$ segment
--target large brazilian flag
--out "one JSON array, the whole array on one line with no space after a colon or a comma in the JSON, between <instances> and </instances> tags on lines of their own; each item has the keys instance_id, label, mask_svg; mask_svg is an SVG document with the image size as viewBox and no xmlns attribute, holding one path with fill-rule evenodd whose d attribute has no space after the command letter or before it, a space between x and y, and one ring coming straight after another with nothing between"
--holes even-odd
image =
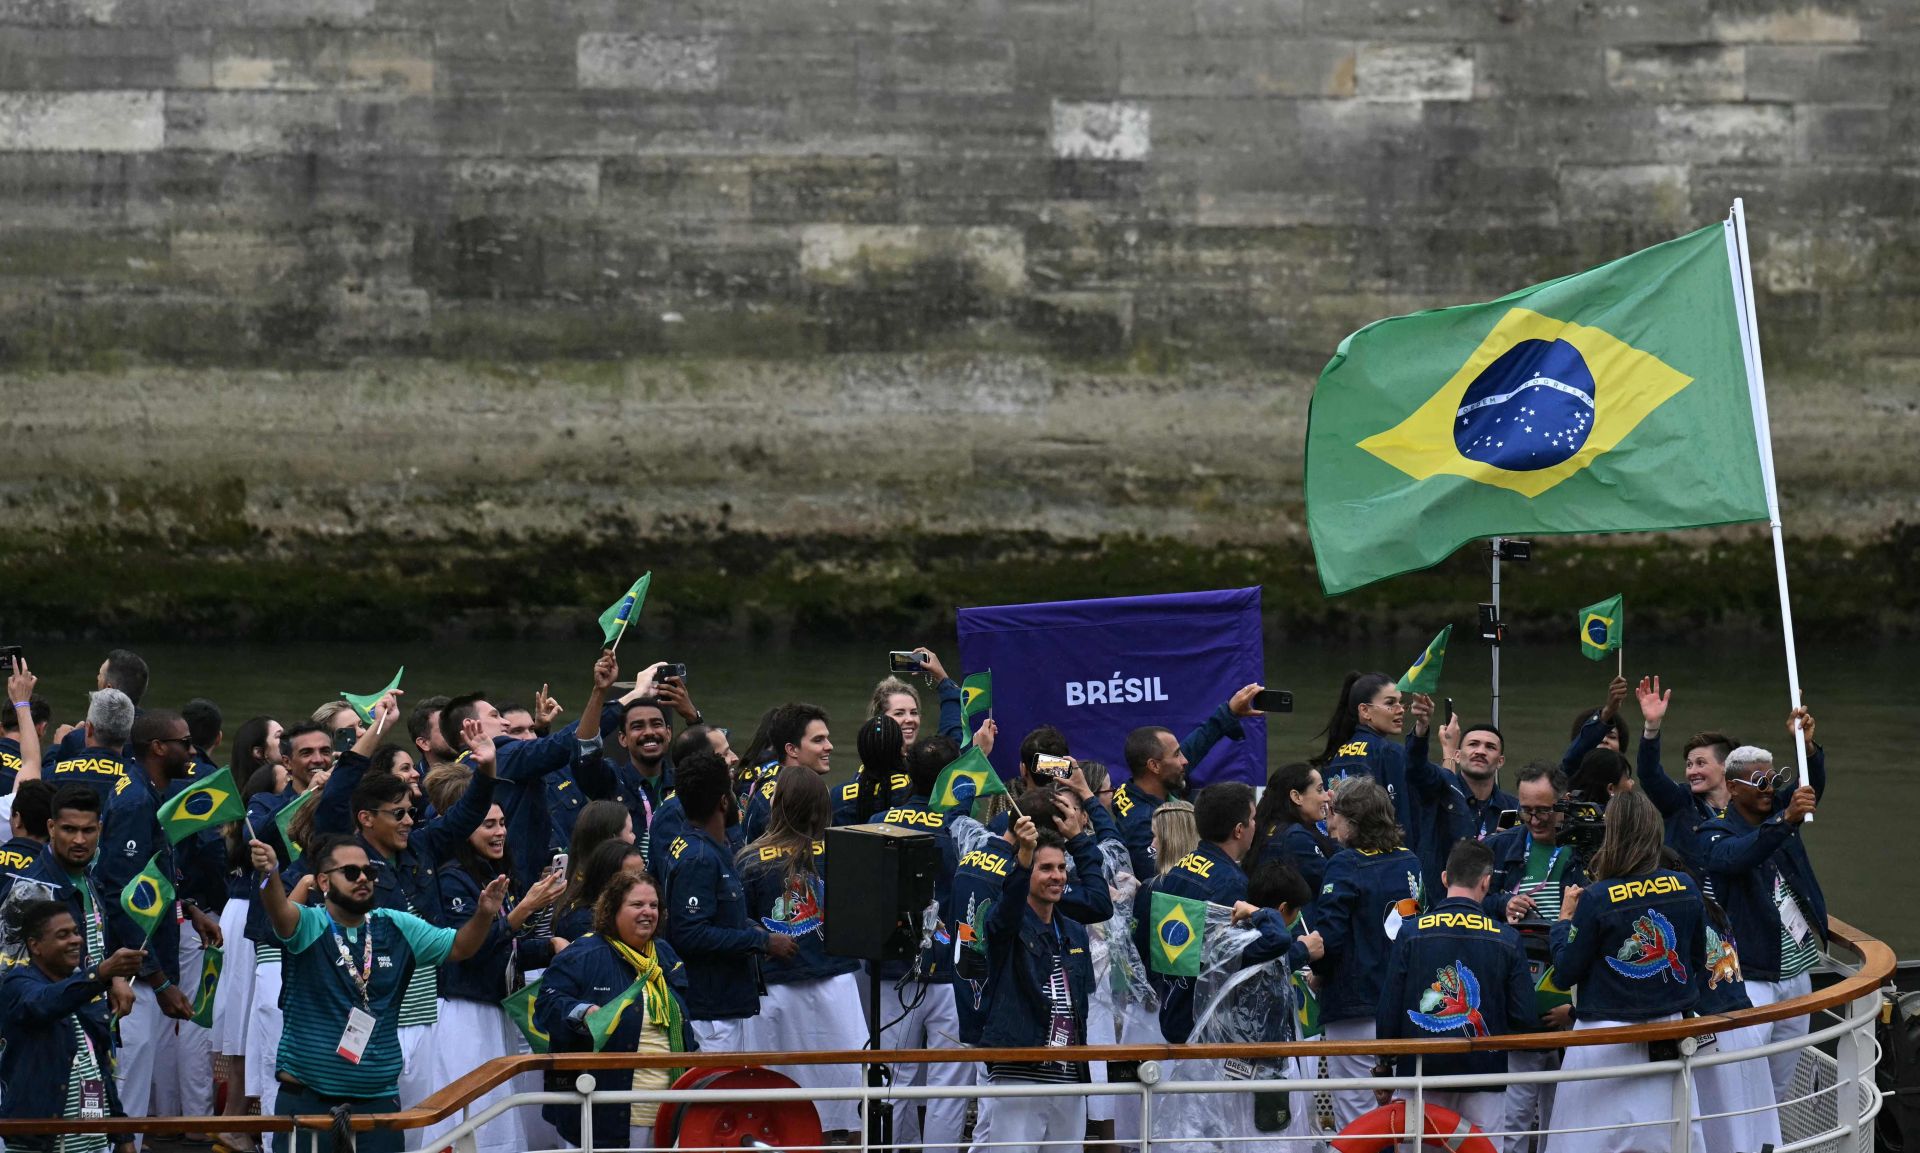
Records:
<instances>
[{"instance_id":1,"label":"large brazilian flag","mask_svg":"<svg viewBox=\"0 0 1920 1153\"><path fill-rule=\"evenodd\" d=\"M1767 505L1736 307L1726 224L1717 224L1591 270L1520 290L1496 301L1429 311L1375 322L1346 338L1320 376L1310 409L1306 466L1306 510L1323 588L1330 595L1437 563L1468 540L1497 535L1663 530L1767 519Z\"/></svg>"}]
</instances>

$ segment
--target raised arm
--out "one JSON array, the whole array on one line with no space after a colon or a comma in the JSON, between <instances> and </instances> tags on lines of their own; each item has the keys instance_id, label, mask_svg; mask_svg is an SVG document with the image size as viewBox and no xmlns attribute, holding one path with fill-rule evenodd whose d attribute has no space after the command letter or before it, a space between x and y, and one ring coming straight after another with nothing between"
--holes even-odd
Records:
<instances>
[{"instance_id":1,"label":"raised arm","mask_svg":"<svg viewBox=\"0 0 1920 1153\"><path fill-rule=\"evenodd\" d=\"M457 930L447 959L457 962L466 960L476 954L486 943L502 908L509 884L509 877L503 874L494 878L479 894L474 914Z\"/></svg>"},{"instance_id":2,"label":"raised arm","mask_svg":"<svg viewBox=\"0 0 1920 1153\"><path fill-rule=\"evenodd\" d=\"M38 678L30 672L23 657L16 657L13 670L8 679L9 706L13 711L17 722L16 739L20 748L21 767L14 781L13 787L16 792L19 784L27 780L40 779L43 772L41 742L31 714L31 698Z\"/></svg>"},{"instance_id":3,"label":"raised arm","mask_svg":"<svg viewBox=\"0 0 1920 1153\"><path fill-rule=\"evenodd\" d=\"M1251 683L1236 691L1230 699L1219 706L1181 742L1180 748L1190 764L1197 764L1222 739L1242 739L1245 735L1241 722L1243 718L1264 715L1252 705L1253 696L1264 688L1260 683Z\"/></svg>"},{"instance_id":4,"label":"raised arm","mask_svg":"<svg viewBox=\"0 0 1920 1153\"><path fill-rule=\"evenodd\" d=\"M283 941L294 937L300 921L300 909L289 898L279 873L278 861L273 849L263 841L256 839L250 842L251 862L255 871L265 876L267 885L260 891L260 902L277 937Z\"/></svg>"}]
</instances>

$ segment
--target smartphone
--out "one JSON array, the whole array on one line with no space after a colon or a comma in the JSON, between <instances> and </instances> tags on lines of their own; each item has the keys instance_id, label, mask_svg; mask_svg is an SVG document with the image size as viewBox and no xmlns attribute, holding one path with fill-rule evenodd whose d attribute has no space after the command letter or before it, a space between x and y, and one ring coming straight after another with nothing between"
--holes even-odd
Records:
<instances>
[{"instance_id":1,"label":"smartphone","mask_svg":"<svg viewBox=\"0 0 1920 1153\"><path fill-rule=\"evenodd\" d=\"M669 679L675 679L684 681L687 677L687 666L683 663L664 663L658 673L656 680L661 681Z\"/></svg>"},{"instance_id":2,"label":"smartphone","mask_svg":"<svg viewBox=\"0 0 1920 1153\"><path fill-rule=\"evenodd\" d=\"M1455 715L1455 702L1453 698L1449 697L1445 699L1445 711L1440 718L1442 725L1448 724Z\"/></svg>"},{"instance_id":3,"label":"smartphone","mask_svg":"<svg viewBox=\"0 0 1920 1153\"><path fill-rule=\"evenodd\" d=\"M897 651L890 651L888 655L890 672L903 673L920 672L925 664L921 654L913 651Z\"/></svg>"},{"instance_id":4,"label":"smartphone","mask_svg":"<svg viewBox=\"0 0 1920 1153\"><path fill-rule=\"evenodd\" d=\"M1035 777L1062 781L1067 780L1071 775L1074 762L1071 757L1038 753L1034 770Z\"/></svg>"},{"instance_id":5,"label":"smartphone","mask_svg":"<svg viewBox=\"0 0 1920 1153\"><path fill-rule=\"evenodd\" d=\"M563 850L555 853L548 868L548 872L564 873L568 867L569 857L567 852Z\"/></svg>"},{"instance_id":6,"label":"smartphone","mask_svg":"<svg viewBox=\"0 0 1920 1153\"><path fill-rule=\"evenodd\" d=\"M1294 708L1293 694L1287 690L1263 690L1254 695L1251 706L1263 712L1290 713Z\"/></svg>"},{"instance_id":7,"label":"smartphone","mask_svg":"<svg viewBox=\"0 0 1920 1153\"><path fill-rule=\"evenodd\" d=\"M16 666L16 660L24 655L21 646L9 645L0 648L0 675L11 676Z\"/></svg>"},{"instance_id":8,"label":"smartphone","mask_svg":"<svg viewBox=\"0 0 1920 1153\"><path fill-rule=\"evenodd\" d=\"M1504 809L1499 814L1496 825L1496 830L1507 830L1518 826L1520 822L1518 810L1513 809Z\"/></svg>"},{"instance_id":9,"label":"smartphone","mask_svg":"<svg viewBox=\"0 0 1920 1153\"><path fill-rule=\"evenodd\" d=\"M358 731L352 726L345 726L332 731L332 747L336 753L343 753L352 749L358 738Z\"/></svg>"}]
</instances>

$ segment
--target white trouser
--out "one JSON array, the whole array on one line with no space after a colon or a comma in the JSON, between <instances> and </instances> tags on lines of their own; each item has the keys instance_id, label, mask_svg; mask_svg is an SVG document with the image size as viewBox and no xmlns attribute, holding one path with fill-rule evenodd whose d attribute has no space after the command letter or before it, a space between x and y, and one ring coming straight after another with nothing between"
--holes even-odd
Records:
<instances>
[{"instance_id":1,"label":"white trouser","mask_svg":"<svg viewBox=\"0 0 1920 1153\"><path fill-rule=\"evenodd\" d=\"M220 922L223 938L223 975L215 996L214 1043L219 1053L230 1056L245 1056L245 1042L254 989L253 973L256 966L255 945L243 935L250 901L230 899L222 912Z\"/></svg>"},{"instance_id":2,"label":"white trouser","mask_svg":"<svg viewBox=\"0 0 1920 1153\"><path fill-rule=\"evenodd\" d=\"M1088 1000L1087 1043L1091 1045L1109 1045L1117 1042L1118 1031L1109 981L1096 981ZM1092 1123L1116 1120L1117 1098L1103 1095L1086 1098L1087 1119ZM1096 1061L1089 1064L1089 1074L1092 1082L1103 1083L1109 1080L1106 1061Z\"/></svg>"},{"instance_id":3,"label":"white trouser","mask_svg":"<svg viewBox=\"0 0 1920 1153\"><path fill-rule=\"evenodd\" d=\"M273 1115L277 1102L277 1056L283 1025L279 1003L283 974L281 961L257 963L254 973L254 992L246 1035L246 1062L245 1077L246 1095L259 1100L262 1115Z\"/></svg>"},{"instance_id":4,"label":"white trouser","mask_svg":"<svg viewBox=\"0 0 1920 1153\"><path fill-rule=\"evenodd\" d=\"M1763 1058L1712 1066L1695 1066L1694 1075L1702 1114L1738 1114L1724 1117L1703 1116L1701 1123L1707 1150L1758 1150L1783 1143L1768 1064ZM1766 1044L1769 1031L1767 1024L1720 1032L1717 1036L1717 1051L1724 1055Z\"/></svg>"},{"instance_id":5,"label":"white trouser","mask_svg":"<svg viewBox=\"0 0 1920 1153\"><path fill-rule=\"evenodd\" d=\"M1371 1090L1350 1090L1331 1092L1335 1132L1342 1130L1356 1118L1377 1107ZM1324 1036L1328 1041L1373 1040L1377 1033L1373 1018L1354 1018L1324 1024ZM1364 1078L1372 1076L1373 1060L1365 1056L1328 1056L1327 1061L1329 1078Z\"/></svg>"},{"instance_id":6,"label":"white trouser","mask_svg":"<svg viewBox=\"0 0 1920 1153\"><path fill-rule=\"evenodd\" d=\"M434 1039L436 1024L401 1026L396 1031L403 1062L397 1085L397 1094L401 1109L413 1108L443 1085L434 1078L434 1052L441 1042ZM422 1150L425 1133L419 1129L406 1130L405 1147L409 1150Z\"/></svg>"},{"instance_id":7,"label":"white trouser","mask_svg":"<svg viewBox=\"0 0 1920 1153\"><path fill-rule=\"evenodd\" d=\"M214 1106L213 1057L215 1046L215 1029L188 1022L177 1022L171 1068L162 1065L156 1092L165 1092L166 1111L175 1115L192 1116L212 1115ZM190 1000L196 1001L203 972L204 946L198 931L190 920L180 925L180 986Z\"/></svg>"},{"instance_id":8,"label":"white trouser","mask_svg":"<svg viewBox=\"0 0 1920 1153\"><path fill-rule=\"evenodd\" d=\"M438 1018L431 1043L423 1046L419 1055L428 1079L438 1088L447 1086L486 1062L520 1052L518 1029L496 1004L442 997L438 1003ZM477 1153L517 1153L530 1147L522 1119L527 1110L510 1110L486 1123L472 1135ZM470 1116L475 1116L521 1088L515 1078L495 1087L446 1119L421 1131L418 1147L431 1150L442 1148L443 1138Z\"/></svg>"},{"instance_id":9,"label":"white trouser","mask_svg":"<svg viewBox=\"0 0 1920 1153\"><path fill-rule=\"evenodd\" d=\"M712 1052L742 1052L745 1048L745 1024L746 1018L692 1020L688 1022L697 1040L701 1051Z\"/></svg>"},{"instance_id":10,"label":"white trouser","mask_svg":"<svg viewBox=\"0 0 1920 1153\"><path fill-rule=\"evenodd\" d=\"M1756 1009L1811 994L1811 973L1784 980L1772 982L1749 979L1745 982L1749 998ZM1794 1098L1793 1081L1802 1053L1797 1050L1776 1054L1767 1058L1775 1101L1789 1102ZM1768 1032L1763 1044L1793 1040L1803 1037L1810 1031L1810 1018L1804 1014L1766 1024Z\"/></svg>"},{"instance_id":11,"label":"white trouser","mask_svg":"<svg viewBox=\"0 0 1920 1153\"><path fill-rule=\"evenodd\" d=\"M1503 1119L1505 1100L1502 1091L1429 1090L1423 1096L1423 1103L1451 1111L1483 1133L1496 1132ZM1405 1100L1411 1108L1412 1092L1403 1090L1396 1092L1396 1097Z\"/></svg>"},{"instance_id":12,"label":"white trouser","mask_svg":"<svg viewBox=\"0 0 1920 1153\"><path fill-rule=\"evenodd\" d=\"M1558 1084L1552 1108L1549 1153L1670 1153L1673 1149L1674 1073L1599 1080L1564 1080ZM1562 1073L1605 1067L1642 1065L1650 1060L1647 1044L1609 1044L1568 1047L1562 1065ZM1595 1020L1575 1022L1574 1031L1620 1026L1628 1022ZM1698 1120L1691 1121L1693 1149L1708 1150ZM1696 1119L1700 1111L1697 1092L1689 1092L1688 1116ZM1597 1126L1588 1132L1564 1133L1559 1129ZM1679 1020L1678 1013L1658 1018L1659 1022Z\"/></svg>"},{"instance_id":13,"label":"white trouser","mask_svg":"<svg viewBox=\"0 0 1920 1153\"><path fill-rule=\"evenodd\" d=\"M957 1014L951 985L938 983L922 985L911 982L902 990L891 980L884 982L881 992L882 1049L959 1048ZM929 1143L927 1153L957 1153L964 1129L967 1100L964 1093L954 1097L926 1100L924 1127L915 1101L894 1102L894 1133L897 1144ZM976 1064L963 1061L898 1067L894 1071L896 1085L965 1087L975 1084ZM918 1004L907 1008L918 997Z\"/></svg>"},{"instance_id":14,"label":"white trouser","mask_svg":"<svg viewBox=\"0 0 1920 1153\"><path fill-rule=\"evenodd\" d=\"M1510 1083L1505 1090L1500 1130L1516 1134L1502 1139L1505 1153L1527 1153L1535 1138L1528 1132L1542 1129L1552 1113L1554 1085L1533 1083ZM1513 1073L1546 1071L1559 1067L1560 1054L1556 1051L1516 1051L1508 1052L1508 1069Z\"/></svg>"},{"instance_id":15,"label":"white trouser","mask_svg":"<svg viewBox=\"0 0 1920 1153\"><path fill-rule=\"evenodd\" d=\"M991 1153L1071 1153L1084 1143L1086 1128L1086 1097L1064 1092L1056 1095L1023 1097L989 1098L980 1100L982 1125L990 1126L991 1138L995 1145ZM994 1082L1014 1085L1021 1082Z\"/></svg>"},{"instance_id":16,"label":"white trouser","mask_svg":"<svg viewBox=\"0 0 1920 1153\"><path fill-rule=\"evenodd\" d=\"M862 1049L867 1041L865 1020L847 1011L858 1001L858 978L850 973L810 981L768 984L758 1015L743 1021L744 1052L820 1052ZM780 1065L772 1068L793 1080L797 1086L810 1089L858 1089L864 1077L864 1068L856 1065ZM816 1108L825 1131L859 1131L859 1102L848 1100L816 1100Z\"/></svg>"},{"instance_id":17,"label":"white trouser","mask_svg":"<svg viewBox=\"0 0 1920 1153\"><path fill-rule=\"evenodd\" d=\"M120 1022L121 1046L117 1054L116 1082L124 1113L130 1118L142 1118L152 1115L157 1062L163 1045L163 1034L172 1032L174 1022L161 1012L154 990L136 979L133 983L134 1003L131 1013ZM137 1133L134 1139L136 1149L141 1145Z\"/></svg>"}]
</instances>

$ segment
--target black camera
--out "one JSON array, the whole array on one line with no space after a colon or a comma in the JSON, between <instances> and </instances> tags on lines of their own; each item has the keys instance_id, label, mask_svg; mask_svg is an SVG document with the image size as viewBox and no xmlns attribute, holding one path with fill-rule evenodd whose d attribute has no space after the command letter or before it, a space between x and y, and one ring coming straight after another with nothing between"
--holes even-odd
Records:
<instances>
[{"instance_id":1,"label":"black camera","mask_svg":"<svg viewBox=\"0 0 1920 1153\"><path fill-rule=\"evenodd\" d=\"M672 679L684 681L687 677L687 666L683 663L664 663L657 674L657 682Z\"/></svg>"},{"instance_id":2,"label":"black camera","mask_svg":"<svg viewBox=\"0 0 1920 1153\"><path fill-rule=\"evenodd\" d=\"M1584 868L1587 860L1604 840L1605 830L1603 811L1598 804L1574 796L1555 803L1554 810L1564 816L1555 838L1555 846L1567 846L1573 850L1574 862Z\"/></svg>"}]
</instances>

